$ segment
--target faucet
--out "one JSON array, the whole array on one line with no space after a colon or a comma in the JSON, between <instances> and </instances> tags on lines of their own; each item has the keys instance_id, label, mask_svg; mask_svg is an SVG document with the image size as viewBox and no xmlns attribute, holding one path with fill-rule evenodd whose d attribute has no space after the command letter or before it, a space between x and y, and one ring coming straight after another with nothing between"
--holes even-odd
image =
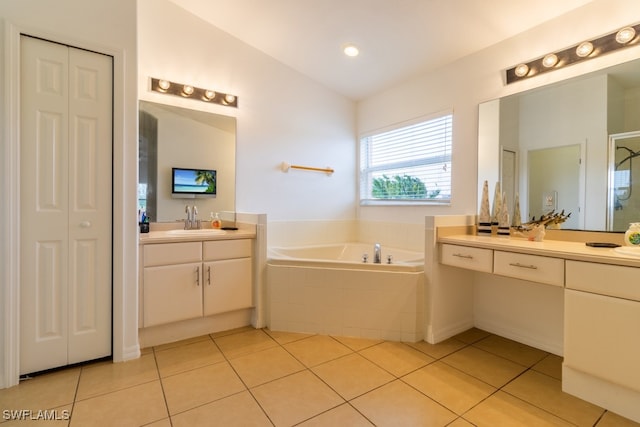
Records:
<instances>
[{"instance_id":1,"label":"faucet","mask_svg":"<svg viewBox=\"0 0 640 427\"><path fill-rule=\"evenodd\" d=\"M374 246L374 252L373 263L381 264L381 246L379 243L375 243Z\"/></svg>"},{"instance_id":2,"label":"faucet","mask_svg":"<svg viewBox=\"0 0 640 427\"><path fill-rule=\"evenodd\" d=\"M185 212L187 215L184 228L185 230L197 228L197 229L201 229L201 222L197 219L198 211L197 207L195 205L193 206L185 205Z\"/></svg>"},{"instance_id":3,"label":"faucet","mask_svg":"<svg viewBox=\"0 0 640 427\"><path fill-rule=\"evenodd\" d=\"M192 210L190 206L186 204L185 209L186 217L185 222L184 229L187 230L191 228L192 214Z\"/></svg>"}]
</instances>

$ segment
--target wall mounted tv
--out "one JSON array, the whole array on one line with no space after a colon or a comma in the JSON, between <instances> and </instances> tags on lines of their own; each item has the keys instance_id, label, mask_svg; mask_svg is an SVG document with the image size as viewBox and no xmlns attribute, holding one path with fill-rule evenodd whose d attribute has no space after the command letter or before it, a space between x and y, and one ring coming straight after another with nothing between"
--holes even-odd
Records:
<instances>
[{"instance_id":1,"label":"wall mounted tv","mask_svg":"<svg viewBox=\"0 0 640 427\"><path fill-rule=\"evenodd\" d=\"M194 197L198 196L209 197L215 197L217 188L217 177L216 170L181 168L172 168L172 197Z\"/></svg>"}]
</instances>

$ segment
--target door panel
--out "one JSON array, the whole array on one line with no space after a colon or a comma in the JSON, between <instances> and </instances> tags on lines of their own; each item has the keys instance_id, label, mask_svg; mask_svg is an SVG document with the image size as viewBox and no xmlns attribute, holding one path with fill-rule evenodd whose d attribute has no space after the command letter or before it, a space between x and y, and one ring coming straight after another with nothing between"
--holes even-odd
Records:
<instances>
[{"instance_id":1,"label":"door panel","mask_svg":"<svg viewBox=\"0 0 640 427\"><path fill-rule=\"evenodd\" d=\"M112 110L112 58L50 42L23 36L21 40L21 162L20 166L21 206L21 350L20 373L28 373L111 354L111 230L112 194L111 190Z\"/></svg>"},{"instance_id":2,"label":"door panel","mask_svg":"<svg viewBox=\"0 0 640 427\"><path fill-rule=\"evenodd\" d=\"M111 174L112 140L112 58L82 50L69 48L69 192L68 223L70 252L69 261L70 280L69 287L70 318L69 343L69 363L111 355L111 264L112 178Z\"/></svg>"}]
</instances>

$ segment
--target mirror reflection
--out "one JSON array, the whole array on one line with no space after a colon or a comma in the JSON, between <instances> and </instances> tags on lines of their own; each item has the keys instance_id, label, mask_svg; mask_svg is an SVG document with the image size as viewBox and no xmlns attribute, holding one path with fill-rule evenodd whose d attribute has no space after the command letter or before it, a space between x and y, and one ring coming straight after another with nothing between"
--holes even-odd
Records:
<instances>
[{"instance_id":1,"label":"mirror reflection","mask_svg":"<svg viewBox=\"0 0 640 427\"><path fill-rule=\"evenodd\" d=\"M185 216L185 205L198 206L199 218L206 221L213 212L235 211L236 118L145 101L139 101L139 172L138 199L139 209L143 210L152 222L184 220ZM174 168L215 171L216 181L216 195L177 194L173 192L172 173Z\"/></svg>"},{"instance_id":2,"label":"mirror reflection","mask_svg":"<svg viewBox=\"0 0 640 427\"><path fill-rule=\"evenodd\" d=\"M640 180L640 171L633 172L633 162L628 161L615 172L610 156L624 154L611 152L609 140L612 135L640 131L640 59L600 71L481 104L479 110L479 149L478 182L493 178L486 172L499 167L500 173L494 178L500 181L508 199L513 201L518 193L523 222L551 211L571 213L571 218L561 226L566 229L625 231L630 221L640 221L640 191L626 193L623 182ZM621 181L616 192L629 199L622 203L609 193L609 179L615 175Z\"/></svg>"}]
</instances>

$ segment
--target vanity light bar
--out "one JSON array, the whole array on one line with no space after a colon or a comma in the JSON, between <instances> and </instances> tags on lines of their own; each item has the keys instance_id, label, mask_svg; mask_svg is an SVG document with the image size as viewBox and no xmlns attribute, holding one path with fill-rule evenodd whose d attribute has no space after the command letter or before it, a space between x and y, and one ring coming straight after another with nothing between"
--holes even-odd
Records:
<instances>
[{"instance_id":1,"label":"vanity light bar","mask_svg":"<svg viewBox=\"0 0 640 427\"><path fill-rule=\"evenodd\" d=\"M537 59L528 62L524 62L506 70L506 83L509 84L535 76L539 74L547 72L606 54L623 48L640 44L640 24L635 24L623 28L616 31L592 40L583 41L576 45L563 50L551 53Z\"/></svg>"},{"instance_id":2,"label":"vanity light bar","mask_svg":"<svg viewBox=\"0 0 640 427\"><path fill-rule=\"evenodd\" d=\"M168 94L190 99L199 100L203 102L219 104L220 105L238 108L238 100L237 96L214 91L200 88L186 84L178 83L156 78L151 78L151 90L159 93Z\"/></svg>"}]
</instances>

